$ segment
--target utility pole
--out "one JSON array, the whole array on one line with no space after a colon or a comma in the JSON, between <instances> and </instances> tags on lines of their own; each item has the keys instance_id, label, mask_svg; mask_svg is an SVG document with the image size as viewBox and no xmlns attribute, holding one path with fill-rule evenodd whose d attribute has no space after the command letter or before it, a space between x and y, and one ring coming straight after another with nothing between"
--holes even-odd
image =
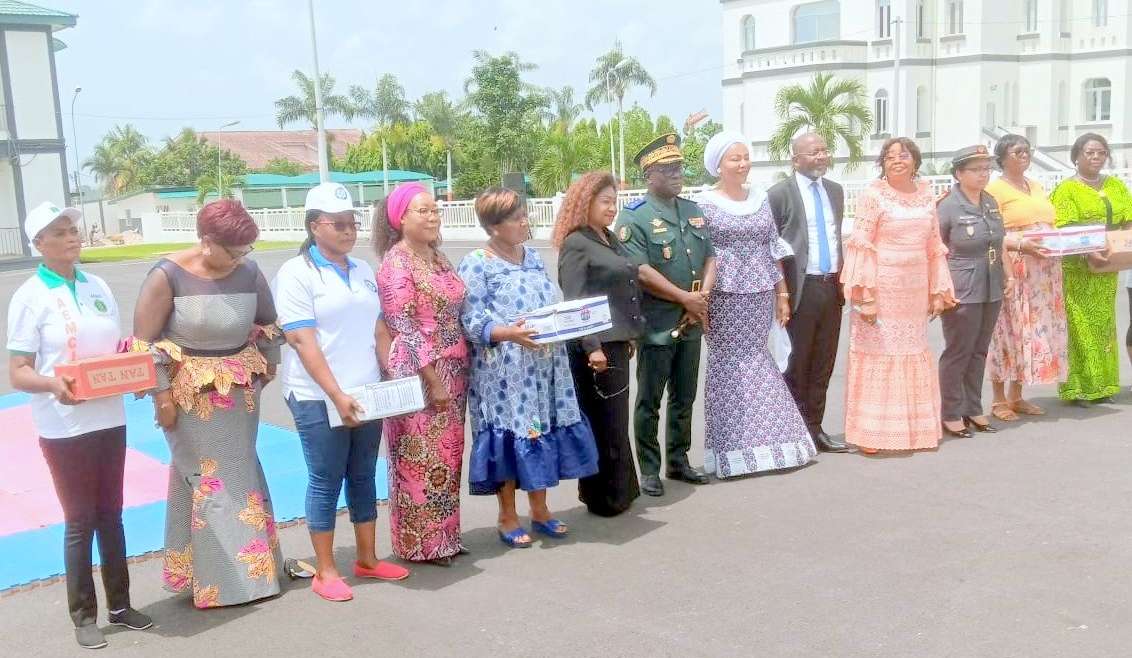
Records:
<instances>
[{"instance_id":1,"label":"utility pole","mask_svg":"<svg viewBox=\"0 0 1132 658\"><path fill-rule=\"evenodd\" d=\"M85 214L85 206L80 176L81 167L79 153L75 115L75 103L83 87L75 87L71 103L72 143L75 159L74 168L74 175L76 190L78 196L79 210L83 213L80 222L82 225L82 241L85 245L90 237L87 232L87 228Z\"/></svg>"},{"instance_id":2,"label":"utility pole","mask_svg":"<svg viewBox=\"0 0 1132 658\"><path fill-rule=\"evenodd\" d=\"M318 158L319 166L320 182L329 182L329 167L327 155L327 145L325 129L324 109L321 88L321 80L319 68L315 21L314 4L313 0L308 0L311 39L314 73L314 91L316 108L316 123Z\"/></svg>"},{"instance_id":3,"label":"utility pole","mask_svg":"<svg viewBox=\"0 0 1132 658\"><path fill-rule=\"evenodd\" d=\"M893 68L894 79L893 83L892 124L891 134L895 136L901 136L905 134L901 129L900 119L901 115L901 81L900 76L901 42L901 30L903 19L894 17L890 22L892 26L894 63Z\"/></svg>"},{"instance_id":4,"label":"utility pole","mask_svg":"<svg viewBox=\"0 0 1132 658\"><path fill-rule=\"evenodd\" d=\"M238 120L224 124L217 129L217 147L218 151L217 164L218 164L216 181L217 193L217 200L223 198L222 191L222 160L221 137L223 129L237 125L241 122Z\"/></svg>"}]
</instances>

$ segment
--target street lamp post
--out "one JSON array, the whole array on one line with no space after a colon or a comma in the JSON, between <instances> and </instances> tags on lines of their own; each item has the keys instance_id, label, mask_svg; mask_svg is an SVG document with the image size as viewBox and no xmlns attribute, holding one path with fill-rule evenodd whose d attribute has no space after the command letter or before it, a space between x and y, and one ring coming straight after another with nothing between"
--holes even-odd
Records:
<instances>
[{"instance_id":1,"label":"street lamp post","mask_svg":"<svg viewBox=\"0 0 1132 658\"><path fill-rule=\"evenodd\" d=\"M222 130L226 128L235 126L239 124L239 119L220 126L217 130L217 142L218 156L217 161L218 165L216 182L217 192L217 197L219 200L222 196L222 157L221 140Z\"/></svg>"},{"instance_id":2,"label":"street lamp post","mask_svg":"<svg viewBox=\"0 0 1132 658\"><path fill-rule=\"evenodd\" d=\"M329 165L327 155L327 144L326 139L324 109L321 88L321 81L318 60L318 54L316 37L314 5L313 0L308 0L311 38L314 72L314 91L316 108L316 123L318 155L320 182L329 182Z\"/></svg>"},{"instance_id":3,"label":"street lamp post","mask_svg":"<svg viewBox=\"0 0 1132 658\"><path fill-rule=\"evenodd\" d=\"M85 209L82 189L80 177L81 167L79 160L79 154L75 116L75 103L80 92L82 91L82 87L76 87L72 96L71 109L72 137L72 143L75 160L74 179L79 202L79 208L82 213L81 221L83 234L83 242L85 243L88 238L85 217Z\"/></svg>"}]
</instances>

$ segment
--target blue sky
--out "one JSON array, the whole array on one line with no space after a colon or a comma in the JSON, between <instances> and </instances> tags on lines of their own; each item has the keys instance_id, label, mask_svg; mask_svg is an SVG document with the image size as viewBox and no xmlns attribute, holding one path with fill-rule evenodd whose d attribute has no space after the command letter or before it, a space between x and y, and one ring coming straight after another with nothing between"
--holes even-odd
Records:
<instances>
[{"instance_id":1,"label":"blue sky","mask_svg":"<svg viewBox=\"0 0 1132 658\"><path fill-rule=\"evenodd\" d=\"M471 66L471 52L479 48L495 53L513 50L540 68L527 76L532 83L549 86L573 85L582 95L595 58L620 38L627 53L637 57L659 82L655 98L639 93L630 98L653 110L668 114L679 124L687 114L704 108L717 117L721 108L720 6L718 0L337 0L315 0L321 69L336 76L339 91L354 83L370 87L385 72L397 75L411 99L440 88L458 97ZM82 86L75 111L80 151L85 160L95 142L116 123L132 123L154 141L176 132L184 125L207 131L233 119L242 121L238 129L274 129L273 100L292 93L291 71L312 66L306 0L151 0L124 2L100 0L30 0L34 3L78 14L78 25L57 34L68 46L57 58L64 122L70 142L70 102L74 87ZM598 117L607 117L607 108L597 108Z\"/></svg>"}]
</instances>

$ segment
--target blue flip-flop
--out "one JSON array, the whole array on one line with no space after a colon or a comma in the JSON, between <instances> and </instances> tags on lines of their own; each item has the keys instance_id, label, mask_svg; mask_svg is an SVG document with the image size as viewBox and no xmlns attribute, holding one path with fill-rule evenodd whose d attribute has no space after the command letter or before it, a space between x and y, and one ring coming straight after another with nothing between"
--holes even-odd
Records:
<instances>
[{"instance_id":1,"label":"blue flip-flop","mask_svg":"<svg viewBox=\"0 0 1132 658\"><path fill-rule=\"evenodd\" d=\"M552 518L543 523L532 519L531 523L534 530L551 538L565 538L569 533L568 527L558 519Z\"/></svg>"},{"instance_id":2,"label":"blue flip-flop","mask_svg":"<svg viewBox=\"0 0 1132 658\"><path fill-rule=\"evenodd\" d=\"M509 547L515 549L521 549L530 548L532 543L530 539L524 542L518 539L524 535L529 537L529 533L521 526L509 532L498 531L500 540Z\"/></svg>"}]
</instances>

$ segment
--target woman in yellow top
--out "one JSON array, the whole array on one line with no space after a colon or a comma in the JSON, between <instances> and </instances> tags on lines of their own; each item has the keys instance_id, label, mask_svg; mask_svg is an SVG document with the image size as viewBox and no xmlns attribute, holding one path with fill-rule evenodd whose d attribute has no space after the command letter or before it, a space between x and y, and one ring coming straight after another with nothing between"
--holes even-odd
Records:
<instances>
[{"instance_id":1,"label":"woman in yellow top","mask_svg":"<svg viewBox=\"0 0 1132 658\"><path fill-rule=\"evenodd\" d=\"M1056 259L1048 259L1034 241L1023 237L1026 231L1051 229L1055 221L1055 209L1041 183L1024 175L1031 163L1032 146L1024 136L1011 134L1001 137L994 150L1002 176L989 184L985 190L997 201L1007 231L1005 264L1011 268L1015 286L1007 292L993 335L989 357L989 368L994 394L992 413L1002 421L1017 420L1017 414L1040 415L1045 411L1022 397L1022 386L1057 383L1066 379L1066 330L1061 263Z\"/></svg>"}]
</instances>

